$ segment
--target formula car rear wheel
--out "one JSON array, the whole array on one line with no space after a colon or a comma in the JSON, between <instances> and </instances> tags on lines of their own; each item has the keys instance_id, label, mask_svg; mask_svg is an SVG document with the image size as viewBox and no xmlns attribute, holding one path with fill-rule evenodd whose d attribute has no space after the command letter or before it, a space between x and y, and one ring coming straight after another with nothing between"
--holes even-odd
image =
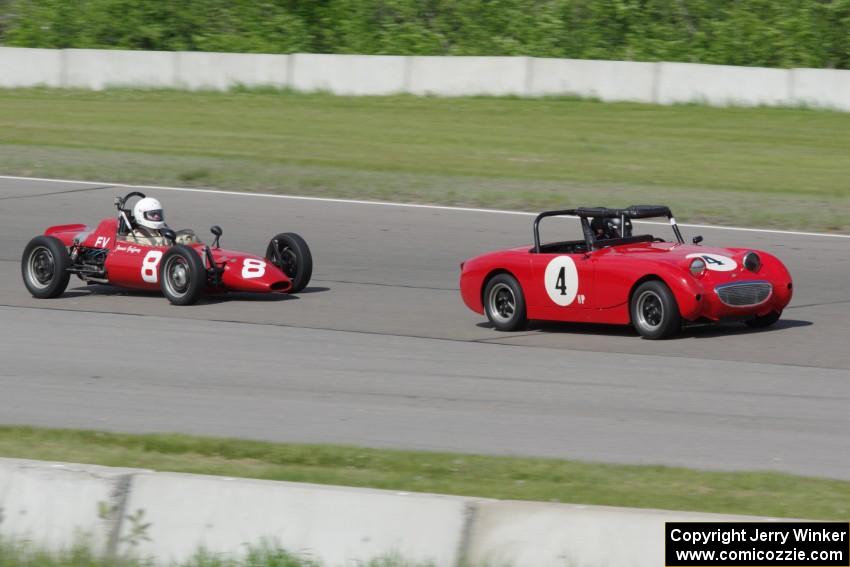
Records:
<instances>
[{"instance_id":1,"label":"formula car rear wheel","mask_svg":"<svg viewBox=\"0 0 850 567\"><path fill-rule=\"evenodd\" d=\"M492 277L486 284L483 296L486 316L496 329L502 331L515 331L524 328L527 322L525 300L520 285L513 276L503 273Z\"/></svg>"},{"instance_id":2,"label":"formula car rear wheel","mask_svg":"<svg viewBox=\"0 0 850 567\"><path fill-rule=\"evenodd\" d=\"M676 300L672 292L663 282L656 280L651 280L640 285L633 294L630 307L632 324L643 338L652 340L668 338L679 332L681 328L681 318Z\"/></svg>"},{"instance_id":3,"label":"formula car rear wheel","mask_svg":"<svg viewBox=\"0 0 850 567\"><path fill-rule=\"evenodd\" d=\"M284 272L291 281L290 293L296 293L304 289L311 279L313 266L312 257L310 250L305 240L299 235L295 233L281 233L272 238L267 248L266 259Z\"/></svg>"},{"instance_id":4,"label":"formula car rear wheel","mask_svg":"<svg viewBox=\"0 0 850 567\"><path fill-rule=\"evenodd\" d=\"M752 319L745 321L745 324L751 328L766 328L776 323L781 318L781 311L772 311L771 313L761 316L757 316Z\"/></svg>"},{"instance_id":5,"label":"formula car rear wheel","mask_svg":"<svg viewBox=\"0 0 850 567\"><path fill-rule=\"evenodd\" d=\"M200 256L193 248L185 245L174 245L166 252L161 261L159 270L160 286L163 294L173 305L189 305L195 303L200 297L206 287L207 279L207 274Z\"/></svg>"},{"instance_id":6,"label":"formula car rear wheel","mask_svg":"<svg viewBox=\"0 0 850 567\"><path fill-rule=\"evenodd\" d=\"M25 248L22 256L21 267L23 279L26 287L34 297L42 299L58 297L63 293L69 283L71 262L69 254L63 243L57 238L50 236L39 236L32 239Z\"/></svg>"}]
</instances>

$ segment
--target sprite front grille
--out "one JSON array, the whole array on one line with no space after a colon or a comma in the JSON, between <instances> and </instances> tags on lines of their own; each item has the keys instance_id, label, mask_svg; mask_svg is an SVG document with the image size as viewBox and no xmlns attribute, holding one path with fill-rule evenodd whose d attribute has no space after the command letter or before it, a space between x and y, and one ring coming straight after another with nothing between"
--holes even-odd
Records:
<instances>
[{"instance_id":1,"label":"sprite front grille","mask_svg":"<svg viewBox=\"0 0 850 567\"><path fill-rule=\"evenodd\" d=\"M770 296L772 292L772 286L769 282L761 281L744 282L734 283L717 286L715 290L721 302L729 306L737 307L752 306L760 304L766 301Z\"/></svg>"}]
</instances>

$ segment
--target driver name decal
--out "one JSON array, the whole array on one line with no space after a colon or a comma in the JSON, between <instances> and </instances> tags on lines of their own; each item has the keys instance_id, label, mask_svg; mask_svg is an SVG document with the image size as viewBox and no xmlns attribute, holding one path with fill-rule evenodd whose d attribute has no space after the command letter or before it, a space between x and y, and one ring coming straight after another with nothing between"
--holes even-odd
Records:
<instances>
[{"instance_id":1,"label":"driver name decal","mask_svg":"<svg viewBox=\"0 0 850 567\"><path fill-rule=\"evenodd\" d=\"M735 270L737 268L737 264L735 260L729 257L717 254L705 253L694 253L686 255L688 259L696 258L700 258L706 263L706 269L713 271L726 272Z\"/></svg>"},{"instance_id":2,"label":"driver name decal","mask_svg":"<svg viewBox=\"0 0 850 567\"><path fill-rule=\"evenodd\" d=\"M568 256L559 256L552 259L549 263L546 268L544 279L544 283L546 291L551 300L557 305L565 307L571 305L576 298L578 289L579 280L576 266L572 258Z\"/></svg>"},{"instance_id":3,"label":"driver name decal","mask_svg":"<svg viewBox=\"0 0 850 567\"><path fill-rule=\"evenodd\" d=\"M132 254L137 254L141 252L141 248L136 247L131 245L127 246L123 246L119 244L115 247L115 252L119 252L123 251Z\"/></svg>"}]
</instances>

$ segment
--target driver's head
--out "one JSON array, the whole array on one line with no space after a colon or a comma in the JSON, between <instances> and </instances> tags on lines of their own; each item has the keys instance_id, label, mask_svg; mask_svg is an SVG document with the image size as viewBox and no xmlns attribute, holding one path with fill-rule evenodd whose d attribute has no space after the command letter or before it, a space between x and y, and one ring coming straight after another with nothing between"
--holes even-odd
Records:
<instances>
[{"instance_id":1,"label":"driver's head","mask_svg":"<svg viewBox=\"0 0 850 567\"><path fill-rule=\"evenodd\" d=\"M146 197L137 202L133 209L133 215L136 223L147 228L158 230L166 226L162 204L156 198Z\"/></svg>"},{"instance_id":2,"label":"driver's head","mask_svg":"<svg viewBox=\"0 0 850 567\"><path fill-rule=\"evenodd\" d=\"M591 224L591 228L594 234L597 239L613 239L623 237L628 237L632 236L632 224L630 219L626 218L624 228L621 232L621 219L618 217L597 217L592 220Z\"/></svg>"},{"instance_id":3,"label":"driver's head","mask_svg":"<svg viewBox=\"0 0 850 567\"><path fill-rule=\"evenodd\" d=\"M624 225L620 217L611 218L605 219L606 231L608 238L615 238L628 237L632 236L632 224L630 218L625 218L625 222Z\"/></svg>"},{"instance_id":4,"label":"driver's head","mask_svg":"<svg viewBox=\"0 0 850 567\"><path fill-rule=\"evenodd\" d=\"M605 219L601 217L596 217L592 219L590 226L595 238L598 239L605 238Z\"/></svg>"},{"instance_id":5,"label":"driver's head","mask_svg":"<svg viewBox=\"0 0 850 567\"><path fill-rule=\"evenodd\" d=\"M620 222L618 218L595 217L591 223L591 228L594 234L595 238L599 240L604 239L611 239L619 237L619 226Z\"/></svg>"}]
</instances>

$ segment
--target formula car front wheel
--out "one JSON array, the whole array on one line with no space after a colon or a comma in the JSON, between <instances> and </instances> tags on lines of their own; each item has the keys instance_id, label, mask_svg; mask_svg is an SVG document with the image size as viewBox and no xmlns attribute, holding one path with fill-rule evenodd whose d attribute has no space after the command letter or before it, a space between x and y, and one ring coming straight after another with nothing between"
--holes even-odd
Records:
<instances>
[{"instance_id":1,"label":"formula car front wheel","mask_svg":"<svg viewBox=\"0 0 850 567\"><path fill-rule=\"evenodd\" d=\"M751 328L766 328L776 323L781 318L781 311L772 311L771 313L761 316L757 316L752 319L745 321L745 324Z\"/></svg>"},{"instance_id":2,"label":"formula car front wheel","mask_svg":"<svg viewBox=\"0 0 850 567\"><path fill-rule=\"evenodd\" d=\"M651 280L640 285L633 294L630 307L632 323L637 331L643 338L652 340L668 338L678 333L681 328L681 318L676 300L673 294L666 284L657 280Z\"/></svg>"},{"instance_id":3,"label":"formula car front wheel","mask_svg":"<svg viewBox=\"0 0 850 567\"><path fill-rule=\"evenodd\" d=\"M42 299L58 297L63 293L69 283L71 262L69 254L63 243L57 238L50 236L39 236L32 239L27 245L22 256L21 267L24 284L34 297Z\"/></svg>"},{"instance_id":4,"label":"formula car front wheel","mask_svg":"<svg viewBox=\"0 0 850 567\"><path fill-rule=\"evenodd\" d=\"M195 303L200 297L206 287L207 279L207 274L200 256L193 248L185 245L174 245L166 252L160 263L159 274L161 290L167 299L174 305L189 305Z\"/></svg>"},{"instance_id":5,"label":"formula car front wheel","mask_svg":"<svg viewBox=\"0 0 850 567\"><path fill-rule=\"evenodd\" d=\"M509 274L501 273L491 278L486 284L483 296L486 316L496 329L502 331L515 331L524 328L527 322L524 296L517 280Z\"/></svg>"},{"instance_id":6,"label":"formula car front wheel","mask_svg":"<svg viewBox=\"0 0 850 567\"><path fill-rule=\"evenodd\" d=\"M304 289L308 284L311 278L313 265L311 252L305 240L299 235L295 233L281 233L272 238L267 248L266 259L286 274L291 281L290 293L296 293Z\"/></svg>"}]
</instances>

